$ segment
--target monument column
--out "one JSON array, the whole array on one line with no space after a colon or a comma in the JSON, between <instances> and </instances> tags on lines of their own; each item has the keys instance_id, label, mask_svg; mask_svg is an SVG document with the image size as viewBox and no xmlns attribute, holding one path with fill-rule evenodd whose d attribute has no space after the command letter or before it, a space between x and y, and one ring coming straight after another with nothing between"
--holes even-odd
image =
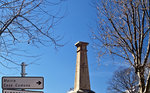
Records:
<instances>
[{"instance_id":1,"label":"monument column","mask_svg":"<svg viewBox=\"0 0 150 93\"><path fill-rule=\"evenodd\" d=\"M74 90L69 92L70 93L96 93L92 91L91 92L90 84L89 71L88 67L87 52L87 47L88 43L84 42L78 42L74 45L77 47L77 53L76 66L75 79L74 86Z\"/></svg>"}]
</instances>

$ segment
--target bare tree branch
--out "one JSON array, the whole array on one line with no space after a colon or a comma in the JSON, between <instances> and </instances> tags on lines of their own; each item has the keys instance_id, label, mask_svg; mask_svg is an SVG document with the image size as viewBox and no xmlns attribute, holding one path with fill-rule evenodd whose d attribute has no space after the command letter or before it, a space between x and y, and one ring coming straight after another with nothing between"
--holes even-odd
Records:
<instances>
[{"instance_id":1,"label":"bare tree branch","mask_svg":"<svg viewBox=\"0 0 150 93\"><path fill-rule=\"evenodd\" d=\"M94 37L95 45L100 48L98 48L98 56L102 55L109 53L113 55L117 56L129 62L130 66L131 66L135 69L135 73L138 74L139 80L139 92L142 93L145 91L145 86L148 76L144 77L145 69L145 67L146 69L149 58L150 53L150 39L149 26L150 18L148 10L149 12L149 0L103 0L99 2L97 2L98 20L98 30L92 33L95 38Z\"/></svg>"},{"instance_id":2,"label":"bare tree branch","mask_svg":"<svg viewBox=\"0 0 150 93\"><path fill-rule=\"evenodd\" d=\"M23 54L18 53L21 49L19 50L14 47L18 47L14 45L23 45L21 44L28 45L33 45L37 47L41 44L47 46L54 45L55 49L57 47L64 46L61 44L59 44L60 37L59 39L56 34L56 36L54 36L54 28L58 21L60 21L64 16L63 12L66 12L61 9L59 9L59 6L63 4L63 0L61 0L58 2L50 2L46 0L0 0L0 58L2 58L0 61L2 60L6 60L4 61L10 63L17 65L19 64L17 60L15 60L10 56L14 56L19 55L17 56L22 57ZM51 9L51 7L55 8L55 12L48 9ZM24 54L25 57L29 57L30 55L26 56L28 55ZM21 52L24 53L24 51Z\"/></svg>"}]
</instances>

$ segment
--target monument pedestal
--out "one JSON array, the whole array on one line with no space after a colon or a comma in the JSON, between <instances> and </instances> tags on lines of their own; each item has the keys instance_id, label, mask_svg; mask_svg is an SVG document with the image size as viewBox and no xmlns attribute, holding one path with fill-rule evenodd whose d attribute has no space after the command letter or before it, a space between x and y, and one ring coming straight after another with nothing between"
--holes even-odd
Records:
<instances>
[{"instance_id":1,"label":"monument pedestal","mask_svg":"<svg viewBox=\"0 0 150 93\"><path fill-rule=\"evenodd\" d=\"M96 93L94 91L88 90L79 90L77 91L71 91L67 93Z\"/></svg>"}]
</instances>

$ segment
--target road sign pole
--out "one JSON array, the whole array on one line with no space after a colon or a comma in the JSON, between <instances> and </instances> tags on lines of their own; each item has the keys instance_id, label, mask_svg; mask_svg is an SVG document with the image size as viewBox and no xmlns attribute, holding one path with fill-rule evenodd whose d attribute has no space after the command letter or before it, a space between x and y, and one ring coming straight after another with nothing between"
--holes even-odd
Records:
<instances>
[{"instance_id":1,"label":"road sign pole","mask_svg":"<svg viewBox=\"0 0 150 93\"><path fill-rule=\"evenodd\" d=\"M25 72L25 67L28 66L24 63L26 62L22 62L21 67L21 76L24 77L26 77L24 76L28 74L26 73ZM21 89L23 91L26 89Z\"/></svg>"},{"instance_id":2,"label":"road sign pole","mask_svg":"<svg viewBox=\"0 0 150 93\"><path fill-rule=\"evenodd\" d=\"M21 67L21 76L24 77L26 77L24 76L28 74L26 73L25 72L25 67L28 66L24 63L26 62L22 62Z\"/></svg>"},{"instance_id":3,"label":"road sign pole","mask_svg":"<svg viewBox=\"0 0 150 93\"><path fill-rule=\"evenodd\" d=\"M27 74L26 71L25 67L28 65L24 63L26 62L23 62L19 65L21 65L21 77L2 77L2 85L3 93L45 93L41 91L28 91L25 89L43 89L44 87L44 78L42 77L26 77Z\"/></svg>"}]
</instances>

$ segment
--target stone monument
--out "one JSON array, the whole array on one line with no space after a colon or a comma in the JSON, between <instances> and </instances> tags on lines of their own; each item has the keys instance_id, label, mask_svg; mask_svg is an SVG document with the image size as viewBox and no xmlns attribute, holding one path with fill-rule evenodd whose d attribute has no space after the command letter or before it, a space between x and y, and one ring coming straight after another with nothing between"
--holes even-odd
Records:
<instances>
[{"instance_id":1,"label":"stone monument","mask_svg":"<svg viewBox=\"0 0 150 93\"><path fill-rule=\"evenodd\" d=\"M88 43L84 42L80 42L80 41L75 44L75 45L77 48L77 53L76 66L75 79L74 86L74 90L69 91L68 93L95 93L95 92L91 90L90 85L89 72L88 67L87 52L87 47Z\"/></svg>"}]
</instances>

